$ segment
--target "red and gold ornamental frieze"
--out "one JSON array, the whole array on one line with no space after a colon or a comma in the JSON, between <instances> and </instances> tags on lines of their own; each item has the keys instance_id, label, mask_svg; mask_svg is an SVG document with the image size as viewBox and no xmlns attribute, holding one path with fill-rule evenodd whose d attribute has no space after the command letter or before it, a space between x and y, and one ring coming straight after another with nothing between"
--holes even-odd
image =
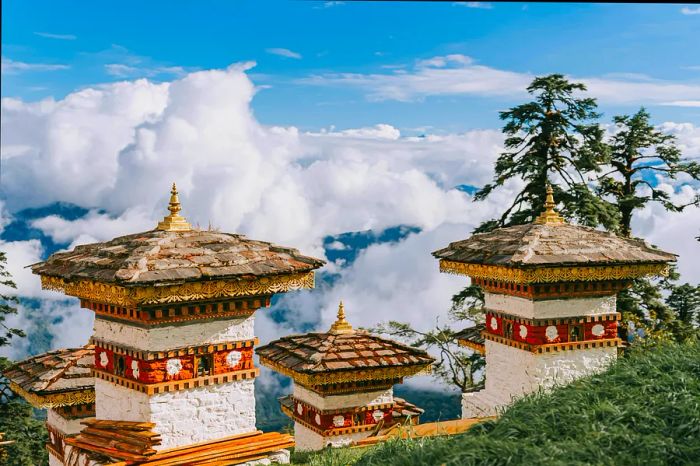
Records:
<instances>
[{"instance_id":1,"label":"red and gold ornamental frieze","mask_svg":"<svg viewBox=\"0 0 700 466\"><path fill-rule=\"evenodd\" d=\"M282 403L282 411L296 422L299 422L308 428L324 436L339 435L373 429L377 424L393 421L393 411L394 403L389 403L356 407L349 407L332 410L321 410L291 396L292 404Z\"/></svg>"},{"instance_id":2,"label":"red and gold ornamental frieze","mask_svg":"<svg viewBox=\"0 0 700 466\"><path fill-rule=\"evenodd\" d=\"M617 332L619 313L577 318L551 319L524 319L505 314L488 311L486 315L484 337L493 341L504 342L513 346L536 351L539 346L569 343L577 343L613 340L617 338ZM488 337L498 337L497 339Z\"/></svg>"},{"instance_id":3,"label":"red and gold ornamental frieze","mask_svg":"<svg viewBox=\"0 0 700 466\"><path fill-rule=\"evenodd\" d=\"M96 315L143 326L174 323L216 318L227 318L248 317L261 307L269 307L271 295L218 301L191 303L175 303L167 305L145 306L123 306L81 299L81 307L94 311Z\"/></svg>"},{"instance_id":4,"label":"red and gold ornamental frieze","mask_svg":"<svg viewBox=\"0 0 700 466\"><path fill-rule=\"evenodd\" d=\"M631 284L630 280L584 281L547 283L533 283L527 284L486 278L474 277L472 283L479 286L485 291L497 294L502 294L535 300L612 296L625 289Z\"/></svg>"},{"instance_id":5,"label":"red and gold ornamental frieze","mask_svg":"<svg viewBox=\"0 0 700 466\"><path fill-rule=\"evenodd\" d=\"M180 381L250 370L254 370L253 355L253 346L256 340L249 340L242 342L180 349L167 352L170 356L155 358L145 352L137 352L112 345L105 347L96 342L95 349L95 374L99 377L110 375L117 376L114 380L123 385L122 381L132 381L138 384L159 384L176 381ZM223 346L233 346L233 348L219 349Z\"/></svg>"}]
</instances>

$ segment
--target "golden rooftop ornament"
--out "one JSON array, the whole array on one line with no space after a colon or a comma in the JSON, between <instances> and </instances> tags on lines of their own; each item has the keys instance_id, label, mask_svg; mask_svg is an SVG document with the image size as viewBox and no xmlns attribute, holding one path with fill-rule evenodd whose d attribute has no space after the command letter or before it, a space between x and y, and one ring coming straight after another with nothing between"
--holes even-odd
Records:
<instances>
[{"instance_id":1,"label":"golden rooftop ornament","mask_svg":"<svg viewBox=\"0 0 700 466\"><path fill-rule=\"evenodd\" d=\"M548 184L546 189L546 193L545 210L535 219L534 224L543 224L547 225L552 224L564 224L565 221L554 209L556 205L553 198L553 190L552 186Z\"/></svg>"},{"instance_id":2,"label":"golden rooftop ornament","mask_svg":"<svg viewBox=\"0 0 700 466\"><path fill-rule=\"evenodd\" d=\"M340 334L353 333L354 331L351 325L345 319L345 315L343 302L340 301L338 310L337 319L332 325L330 329L329 333L334 334Z\"/></svg>"},{"instance_id":3,"label":"golden rooftop ornament","mask_svg":"<svg viewBox=\"0 0 700 466\"><path fill-rule=\"evenodd\" d=\"M171 213L160 222L158 224L156 229L164 231L190 231L191 227L184 217L179 215L181 208L175 182L172 186L170 200L168 208Z\"/></svg>"}]
</instances>

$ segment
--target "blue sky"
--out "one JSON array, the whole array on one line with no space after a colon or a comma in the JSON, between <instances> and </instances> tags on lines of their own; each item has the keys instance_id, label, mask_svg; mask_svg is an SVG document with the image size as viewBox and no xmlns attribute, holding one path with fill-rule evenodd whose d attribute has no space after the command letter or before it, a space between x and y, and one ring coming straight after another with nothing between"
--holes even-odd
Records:
<instances>
[{"instance_id":1,"label":"blue sky","mask_svg":"<svg viewBox=\"0 0 700 466\"><path fill-rule=\"evenodd\" d=\"M406 132L449 132L498 127L497 112L523 100L523 96L452 93L409 96L406 101L374 96L370 87L355 83L364 77L416 72L416 61L451 55L470 57L473 65L526 75L560 72L577 77L698 86L700 82L700 13L699 7L684 5L628 5L598 4L478 3L264 1L161 2L70 2L25 0L5 3L2 21L3 61L2 95L32 101L51 96L59 99L73 90L102 83L142 77L166 81L193 70L225 67L234 62L254 61L257 65L248 73L259 88L252 107L263 124L294 125L306 131L327 127L348 128L388 122ZM700 121L700 106L672 106L640 99L624 102L600 101L605 116L633 111L641 104L648 105L655 120ZM353 84L331 79L338 73L353 73Z\"/></svg>"}]
</instances>

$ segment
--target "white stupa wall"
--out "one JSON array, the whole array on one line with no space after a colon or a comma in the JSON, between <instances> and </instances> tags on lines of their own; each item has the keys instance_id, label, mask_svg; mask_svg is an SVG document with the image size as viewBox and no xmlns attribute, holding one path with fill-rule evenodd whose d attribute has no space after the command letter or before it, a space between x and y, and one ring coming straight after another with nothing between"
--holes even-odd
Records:
<instances>
[{"instance_id":1,"label":"white stupa wall","mask_svg":"<svg viewBox=\"0 0 700 466\"><path fill-rule=\"evenodd\" d=\"M393 403L393 388L379 390L367 392L324 396L296 384L294 384L293 393L294 397L320 410L326 410L348 408L352 408L362 406Z\"/></svg>"},{"instance_id":2,"label":"white stupa wall","mask_svg":"<svg viewBox=\"0 0 700 466\"><path fill-rule=\"evenodd\" d=\"M96 317L94 323L94 337L114 344L144 351L165 351L183 347L230 342L254 339L254 316L252 315L244 318L194 321L184 324L145 328Z\"/></svg>"},{"instance_id":3,"label":"white stupa wall","mask_svg":"<svg viewBox=\"0 0 700 466\"><path fill-rule=\"evenodd\" d=\"M462 401L462 418L470 418L496 415L499 409L506 407L519 397L542 389L547 390L557 385L564 385L580 377L602 371L617 358L617 347L607 347L558 351L549 353L539 354L491 341L485 340L486 373L485 390L464 394ZM504 313L527 319L549 319L594 316L616 313L616 296L543 300L534 301L530 299L485 292L485 305L486 309Z\"/></svg>"},{"instance_id":4,"label":"white stupa wall","mask_svg":"<svg viewBox=\"0 0 700 466\"><path fill-rule=\"evenodd\" d=\"M593 297L589 298L539 300L535 301L530 299L507 295L485 292L484 296L486 309L509 314L522 318L533 319L549 319L592 316L616 313L616 296Z\"/></svg>"},{"instance_id":5,"label":"white stupa wall","mask_svg":"<svg viewBox=\"0 0 700 466\"><path fill-rule=\"evenodd\" d=\"M497 415L497 409L510 405L514 400L526 394L538 391L539 389L548 390L557 385L564 385L580 377L602 371L617 358L617 347L606 347L561 351L543 354L539 354L487 340L485 340L486 364L485 374L486 378L485 389L479 392L464 394L462 402L462 417L467 418Z\"/></svg>"},{"instance_id":6,"label":"white stupa wall","mask_svg":"<svg viewBox=\"0 0 700 466\"><path fill-rule=\"evenodd\" d=\"M156 423L154 430L162 435L162 443L157 449L169 448L226 437L255 430L255 411L254 380L250 379L158 394L149 395L96 378L95 383L97 419L148 422Z\"/></svg>"},{"instance_id":7,"label":"white stupa wall","mask_svg":"<svg viewBox=\"0 0 700 466\"><path fill-rule=\"evenodd\" d=\"M48 409L46 421L47 425L60 432L65 436L70 436L78 434L85 426L81 424L81 421L94 418L86 418L70 419L63 416L54 409ZM61 466L65 464L50 452L48 453L49 462L49 466ZM58 439L54 438L53 432L49 431L49 443L55 443ZM66 446L64 442L63 446L65 451Z\"/></svg>"},{"instance_id":8,"label":"white stupa wall","mask_svg":"<svg viewBox=\"0 0 700 466\"><path fill-rule=\"evenodd\" d=\"M255 408L254 383L252 379L236 381L150 395L100 379L95 379L96 419L148 422L156 423L154 430L162 435L162 444L156 449L164 449L212 440L255 430ZM254 315L243 318L193 321L183 324L144 328L99 318L95 318L94 337L117 345L145 351L164 351L179 348L254 339Z\"/></svg>"},{"instance_id":9,"label":"white stupa wall","mask_svg":"<svg viewBox=\"0 0 700 466\"><path fill-rule=\"evenodd\" d=\"M358 432L349 434L325 437L313 431L298 423L294 424L295 451L314 451L321 450L327 447L341 447L350 445L352 442L366 438L371 435L371 431L363 432Z\"/></svg>"}]
</instances>

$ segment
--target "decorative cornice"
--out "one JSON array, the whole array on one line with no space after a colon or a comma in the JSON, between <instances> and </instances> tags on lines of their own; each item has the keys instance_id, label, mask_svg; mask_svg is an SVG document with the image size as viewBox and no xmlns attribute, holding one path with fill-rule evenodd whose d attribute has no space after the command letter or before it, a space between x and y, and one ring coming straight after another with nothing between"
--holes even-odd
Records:
<instances>
[{"instance_id":1,"label":"decorative cornice","mask_svg":"<svg viewBox=\"0 0 700 466\"><path fill-rule=\"evenodd\" d=\"M139 382L96 369L93 369L93 374L96 378L150 395L167 392L183 390L204 386L208 386L226 383L241 380L253 379L259 375L259 368L253 368L213 375L181 380L170 381L161 383L147 384Z\"/></svg>"},{"instance_id":2,"label":"decorative cornice","mask_svg":"<svg viewBox=\"0 0 700 466\"><path fill-rule=\"evenodd\" d=\"M596 322L617 321L621 320L621 313L614 313L593 315L572 317L548 318L533 319L520 317L509 313L485 308L485 315L492 315L513 321L515 323L533 326L563 325L568 324L575 324Z\"/></svg>"},{"instance_id":3,"label":"decorative cornice","mask_svg":"<svg viewBox=\"0 0 700 466\"><path fill-rule=\"evenodd\" d=\"M414 365L361 369L357 369L342 371L329 371L321 373L304 373L294 371L260 355L259 356L260 363L274 370L290 377L296 382L306 387L310 387L350 382L375 381L397 379L422 374L431 374L431 364L423 365Z\"/></svg>"},{"instance_id":4,"label":"decorative cornice","mask_svg":"<svg viewBox=\"0 0 700 466\"><path fill-rule=\"evenodd\" d=\"M246 348L251 348L257 345L259 341L257 337L250 339L221 343L213 343L202 345L180 348L164 351L147 351L113 343L109 341L95 337L91 337L90 343L100 348L109 350L119 354L126 355L144 361L151 361L166 358L179 357L191 355L213 354L214 352Z\"/></svg>"},{"instance_id":5,"label":"decorative cornice","mask_svg":"<svg viewBox=\"0 0 700 466\"><path fill-rule=\"evenodd\" d=\"M440 272L469 276L473 278L490 279L521 284L540 283L600 281L632 279L652 275L666 276L669 271L669 265L664 263L605 266L577 266L529 268L517 268L493 265L476 264L457 262L444 259L440 259Z\"/></svg>"},{"instance_id":6,"label":"decorative cornice","mask_svg":"<svg viewBox=\"0 0 700 466\"><path fill-rule=\"evenodd\" d=\"M314 271L301 273L261 277L250 280L220 280L189 282L176 285L150 286L131 286L127 287L108 283L103 283L90 280L80 280L70 281L57 277L41 275L42 288L62 292L68 295L92 301L121 306L132 306L206 300L246 296L258 296L306 288L314 288Z\"/></svg>"},{"instance_id":7,"label":"decorative cornice","mask_svg":"<svg viewBox=\"0 0 700 466\"><path fill-rule=\"evenodd\" d=\"M365 432L381 428L382 424L366 424L328 429L323 429L296 416L295 416L294 412L284 405L280 405L281 411L295 422L300 424L318 434L324 437L329 437L341 435L345 435L360 432Z\"/></svg>"},{"instance_id":8,"label":"decorative cornice","mask_svg":"<svg viewBox=\"0 0 700 466\"><path fill-rule=\"evenodd\" d=\"M618 338L595 340L590 340L575 342L569 342L540 345L532 345L495 335L490 334L484 331L481 335L486 339L501 344L538 354L544 354L562 351L573 350L583 350L604 347L616 347L621 345L622 340Z\"/></svg>"},{"instance_id":9,"label":"decorative cornice","mask_svg":"<svg viewBox=\"0 0 700 466\"><path fill-rule=\"evenodd\" d=\"M76 390L68 392L49 393L44 395L28 392L14 382L10 382L10 389L23 398L33 406L38 409L42 409L90 403L95 402L95 397L94 388L92 387L81 390Z\"/></svg>"}]
</instances>

